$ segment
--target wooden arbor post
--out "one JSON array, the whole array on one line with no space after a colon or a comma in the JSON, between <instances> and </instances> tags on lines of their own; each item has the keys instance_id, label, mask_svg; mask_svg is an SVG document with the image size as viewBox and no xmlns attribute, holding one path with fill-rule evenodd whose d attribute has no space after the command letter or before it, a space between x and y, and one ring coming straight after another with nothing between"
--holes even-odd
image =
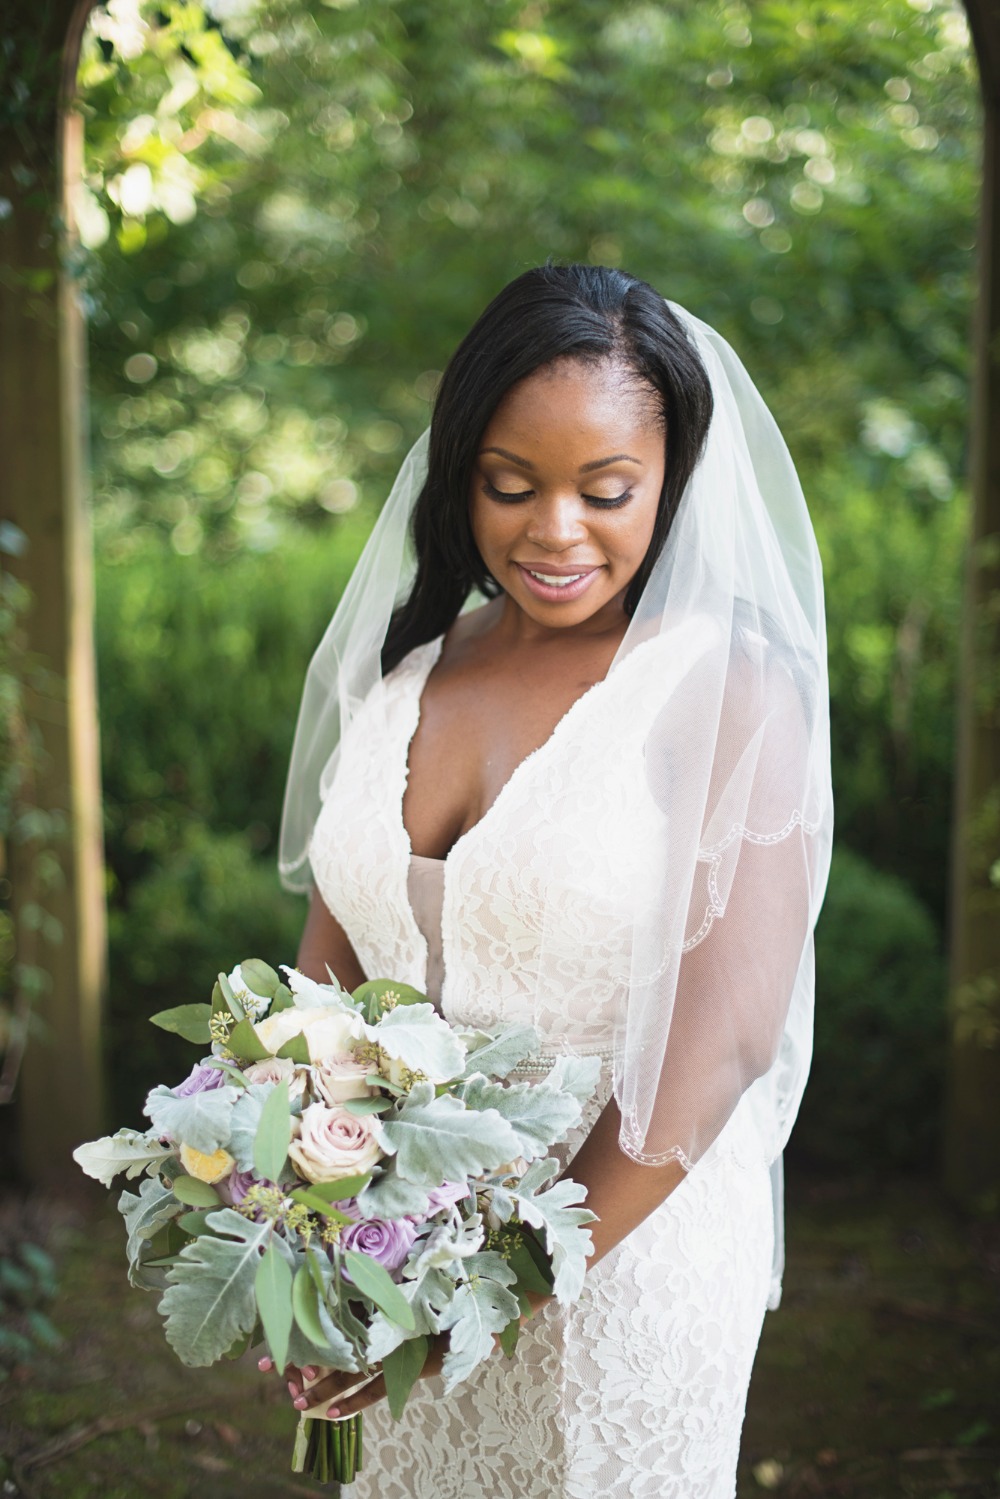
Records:
<instances>
[{"instance_id":1,"label":"wooden arbor post","mask_svg":"<svg viewBox=\"0 0 1000 1499\"><path fill-rule=\"evenodd\" d=\"M951 1193L966 1204L1000 1208L1000 883L995 876L1000 863L1000 222L1000 0L965 0L979 64L984 110L983 174L979 245L979 287L975 321L971 475L972 513L967 564L958 721L951 922L951 1056L945 1136L945 1177Z\"/></svg>"},{"instance_id":2,"label":"wooden arbor post","mask_svg":"<svg viewBox=\"0 0 1000 1499\"><path fill-rule=\"evenodd\" d=\"M66 813L67 834L55 848L62 877L42 893L32 889L34 857L30 847L11 839L8 857L21 960L37 963L49 977L48 989L36 1008L46 1033L33 1038L25 1054L18 1091L23 1166L32 1184L64 1185L77 1177L69 1150L101 1129L100 1025L106 963L100 781L93 634L92 567L83 478L85 371L84 329L73 282L63 263L73 235L72 197L82 161L82 119L70 111L81 38L92 0L5 0L3 27L3 111L0 138L0 514L25 533L28 549L12 564L34 596L27 625L29 647L59 679L56 696L36 709L45 754L32 794L38 806ZM24 909L37 898L61 938L46 941Z\"/></svg>"}]
</instances>

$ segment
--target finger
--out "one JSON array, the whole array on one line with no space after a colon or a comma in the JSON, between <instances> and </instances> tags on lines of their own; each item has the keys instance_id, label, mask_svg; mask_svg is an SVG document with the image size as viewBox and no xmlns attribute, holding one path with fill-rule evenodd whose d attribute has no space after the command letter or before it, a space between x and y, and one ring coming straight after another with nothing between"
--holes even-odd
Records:
<instances>
[{"instance_id":1,"label":"finger","mask_svg":"<svg viewBox=\"0 0 1000 1499\"><path fill-rule=\"evenodd\" d=\"M265 1355L260 1358L257 1365L259 1371L266 1373L274 1369L274 1362L270 1357Z\"/></svg>"},{"instance_id":2,"label":"finger","mask_svg":"<svg viewBox=\"0 0 1000 1499\"><path fill-rule=\"evenodd\" d=\"M330 1372L316 1382L301 1390L297 1398L293 1396L293 1402L297 1410L306 1410L336 1399L340 1392L356 1381L357 1375L346 1376L337 1372Z\"/></svg>"},{"instance_id":3,"label":"finger","mask_svg":"<svg viewBox=\"0 0 1000 1499\"><path fill-rule=\"evenodd\" d=\"M343 1418L352 1416L373 1405L385 1397L386 1391L384 1377L380 1372L368 1384L346 1396L335 1399L325 1413L330 1416Z\"/></svg>"}]
</instances>

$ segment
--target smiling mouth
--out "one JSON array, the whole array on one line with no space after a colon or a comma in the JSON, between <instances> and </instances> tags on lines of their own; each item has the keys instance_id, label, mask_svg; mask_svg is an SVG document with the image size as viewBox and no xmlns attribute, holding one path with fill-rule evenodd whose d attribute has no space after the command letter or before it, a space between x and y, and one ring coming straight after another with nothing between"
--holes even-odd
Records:
<instances>
[{"instance_id":1,"label":"smiling mouth","mask_svg":"<svg viewBox=\"0 0 1000 1499\"><path fill-rule=\"evenodd\" d=\"M579 572L564 574L550 574L530 568L524 568L528 573L537 580L547 585L559 588L566 587L577 581L595 569L585 569Z\"/></svg>"}]
</instances>

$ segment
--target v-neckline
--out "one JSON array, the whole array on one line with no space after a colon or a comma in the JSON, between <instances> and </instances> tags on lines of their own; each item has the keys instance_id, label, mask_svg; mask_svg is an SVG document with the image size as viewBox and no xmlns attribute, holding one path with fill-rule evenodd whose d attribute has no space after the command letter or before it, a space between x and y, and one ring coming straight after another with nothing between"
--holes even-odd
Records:
<instances>
[{"instance_id":1,"label":"v-neckline","mask_svg":"<svg viewBox=\"0 0 1000 1499\"><path fill-rule=\"evenodd\" d=\"M544 752L560 738L566 725L573 719L581 705L610 680L618 660L617 650L606 673L575 699L557 721L547 737L516 765L494 799L477 820L459 836L439 862L447 869L454 856L492 819L496 809L511 795L511 788L522 780L528 766L537 762ZM403 787L397 809L398 822L405 846L407 861L415 856L403 816L403 803L409 780L409 760L410 750L421 720L423 695L428 679L442 652L445 636L443 634L420 649L427 651L427 661L415 675L410 687L413 707L402 748L404 766ZM422 859L430 856L418 855Z\"/></svg>"}]
</instances>

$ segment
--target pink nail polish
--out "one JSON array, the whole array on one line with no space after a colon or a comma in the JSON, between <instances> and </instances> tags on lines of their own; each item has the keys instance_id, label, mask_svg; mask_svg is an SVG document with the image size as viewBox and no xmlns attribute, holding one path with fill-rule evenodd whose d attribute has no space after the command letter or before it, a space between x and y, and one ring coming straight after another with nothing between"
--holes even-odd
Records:
<instances>
[{"instance_id":1,"label":"pink nail polish","mask_svg":"<svg viewBox=\"0 0 1000 1499\"><path fill-rule=\"evenodd\" d=\"M327 1410L326 1415L331 1418L336 1418L340 1416L340 1412L339 1408L332 1404Z\"/></svg>"},{"instance_id":2,"label":"pink nail polish","mask_svg":"<svg viewBox=\"0 0 1000 1499\"><path fill-rule=\"evenodd\" d=\"M272 1370L274 1366L271 1358L264 1356L258 1360L258 1369L262 1372L268 1372Z\"/></svg>"},{"instance_id":3,"label":"pink nail polish","mask_svg":"<svg viewBox=\"0 0 1000 1499\"><path fill-rule=\"evenodd\" d=\"M316 1378L318 1371L315 1367L303 1367L302 1372L303 1376L311 1380Z\"/></svg>"},{"instance_id":4,"label":"pink nail polish","mask_svg":"<svg viewBox=\"0 0 1000 1499\"><path fill-rule=\"evenodd\" d=\"M290 1380L287 1385L288 1392L294 1398L299 1397L302 1393L301 1389L298 1384Z\"/></svg>"},{"instance_id":5,"label":"pink nail polish","mask_svg":"<svg viewBox=\"0 0 1000 1499\"><path fill-rule=\"evenodd\" d=\"M295 1408L299 1410L304 1410L308 1409L308 1401L305 1396L298 1396L293 1403Z\"/></svg>"}]
</instances>

